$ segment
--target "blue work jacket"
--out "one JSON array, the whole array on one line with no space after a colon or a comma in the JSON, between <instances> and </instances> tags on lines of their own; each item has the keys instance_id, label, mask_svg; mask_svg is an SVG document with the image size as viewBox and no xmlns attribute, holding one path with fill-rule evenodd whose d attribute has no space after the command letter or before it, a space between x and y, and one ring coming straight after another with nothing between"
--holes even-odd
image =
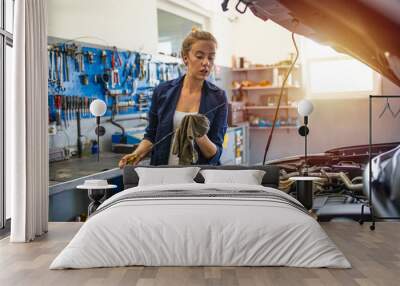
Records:
<instances>
[{"instance_id":1,"label":"blue work jacket","mask_svg":"<svg viewBox=\"0 0 400 286\"><path fill-rule=\"evenodd\" d=\"M184 76L165 82L157 86L154 91L152 97L151 106L148 115L149 122L145 132L144 138L152 142L153 144L173 131L173 119L177 104L182 88ZM195 146L199 156L197 164L201 164L220 165L220 158L222 153L224 136L227 128L227 109L228 111L226 92L208 81L204 81L202 89L199 112L206 115L210 122L210 128L207 134L208 138L217 146L217 153L210 159L205 158L197 146ZM152 148L150 165L167 165L173 136L173 134ZM216 107L222 104L218 109Z\"/></svg>"}]
</instances>

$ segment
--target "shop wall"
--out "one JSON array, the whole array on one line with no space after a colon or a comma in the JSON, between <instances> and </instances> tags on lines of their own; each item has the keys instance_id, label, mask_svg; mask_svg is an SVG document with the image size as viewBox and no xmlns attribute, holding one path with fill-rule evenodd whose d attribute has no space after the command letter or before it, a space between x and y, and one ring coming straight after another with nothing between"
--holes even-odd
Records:
<instances>
[{"instance_id":1,"label":"shop wall","mask_svg":"<svg viewBox=\"0 0 400 286\"><path fill-rule=\"evenodd\" d=\"M120 0L116 1L110 0L48 0L48 32L49 36L68 39L73 39L85 36L91 36L80 41L103 45L107 43L111 46L115 45L119 48L156 54L158 43L157 12L157 7L169 7L171 12L182 13L182 15L195 15L199 17L209 17L206 26L218 39L219 46L216 65L229 66L233 49L232 38L233 26L226 15L221 11L219 1L202 0L196 1L170 0Z\"/></svg>"},{"instance_id":2,"label":"shop wall","mask_svg":"<svg viewBox=\"0 0 400 286\"><path fill-rule=\"evenodd\" d=\"M253 63L264 64L271 64L288 58L289 54L295 51L293 45L291 38L291 33L287 30L271 21L264 21L247 12L246 14L239 16L234 25L234 54L239 57L243 56L248 59Z\"/></svg>"},{"instance_id":3,"label":"shop wall","mask_svg":"<svg viewBox=\"0 0 400 286\"><path fill-rule=\"evenodd\" d=\"M367 96L366 98L329 99L312 100L314 106L314 110L309 119L310 133L308 143L309 153L321 153L329 149L347 146L369 144L369 104ZM400 142L400 116L393 118L388 111L379 119L379 115L383 109L385 103L383 100L373 101L373 143ZM276 130L268 154L267 160L278 159L283 157L304 154L304 138L298 135L296 130L284 131L286 130ZM251 142L251 163L261 162L268 136L268 132L264 131L252 131ZM383 78L382 87L382 94L400 95L400 88ZM391 105L395 112L400 109L400 100L391 100Z\"/></svg>"},{"instance_id":4,"label":"shop wall","mask_svg":"<svg viewBox=\"0 0 400 286\"><path fill-rule=\"evenodd\" d=\"M82 40L91 43L105 45L104 40L110 45L114 45L120 48L141 51L151 53L155 53L157 48L156 0L148 0L144 1L136 0L120 0L116 1L104 0L48 0L48 34L50 36L68 39L72 39L84 36L91 36Z\"/></svg>"}]
</instances>

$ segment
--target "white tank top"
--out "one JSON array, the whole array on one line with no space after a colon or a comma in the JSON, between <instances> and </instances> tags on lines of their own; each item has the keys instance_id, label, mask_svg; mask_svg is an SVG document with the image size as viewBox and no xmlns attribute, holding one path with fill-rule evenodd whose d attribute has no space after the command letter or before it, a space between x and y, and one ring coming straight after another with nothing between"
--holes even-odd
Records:
<instances>
[{"instance_id":1,"label":"white tank top","mask_svg":"<svg viewBox=\"0 0 400 286\"><path fill-rule=\"evenodd\" d=\"M173 119L173 130L176 130L180 125L182 121L183 117L189 114L197 114L197 112L189 112L175 111ZM176 133L175 132L171 139L171 144L169 156L168 165L179 165L179 157L176 155L172 154L172 151L174 143Z\"/></svg>"}]
</instances>

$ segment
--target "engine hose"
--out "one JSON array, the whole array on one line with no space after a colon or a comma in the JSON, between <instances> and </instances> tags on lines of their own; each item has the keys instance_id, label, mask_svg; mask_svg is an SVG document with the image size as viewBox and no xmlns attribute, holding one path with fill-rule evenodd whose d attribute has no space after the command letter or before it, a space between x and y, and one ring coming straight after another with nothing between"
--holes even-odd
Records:
<instances>
[{"instance_id":1,"label":"engine hose","mask_svg":"<svg viewBox=\"0 0 400 286\"><path fill-rule=\"evenodd\" d=\"M341 179L341 180L349 190L354 191L362 191L363 187L363 185L362 183L358 184L354 184L348 177L344 172L334 173L328 173L322 170L321 169L321 173L322 173L329 178L334 178Z\"/></svg>"}]
</instances>

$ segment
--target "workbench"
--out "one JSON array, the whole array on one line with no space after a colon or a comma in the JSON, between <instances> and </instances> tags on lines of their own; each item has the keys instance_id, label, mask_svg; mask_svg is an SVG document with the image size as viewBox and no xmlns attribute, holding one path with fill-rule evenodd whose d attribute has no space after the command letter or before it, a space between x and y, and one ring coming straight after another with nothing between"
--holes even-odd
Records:
<instances>
[{"instance_id":1,"label":"workbench","mask_svg":"<svg viewBox=\"0 0 400 286\"><path fill-rule=\"evenodd\" d=\"M61 161L57 162L51 162L49 165L49 186L53 186L62 183L99 173L117 168L119 160L125 155L109 152L100 152L100 161L97 161L97 155L92 155L89 157L81 157L83 158L74 157L68 160Z\"/></svg>"},{"instance_id":2,"label":"workbench","mask_svg":"<svg viewBox=\"0 0 400 286\"><path fill-rule=\"evenodd\" d=\"M96 179L100 179L107 180L110 184L114 184L118 186L114 193L123 190L122 171L118 167L118 162L125 155L108 152L100 152L100 162L97 161L97 156L93 155L89 157L76 158L72 158L68 160L50 163L49 168L49 221L69 221L74 220L78 216L86 213L87 208L89 201L86 191L76 189L77 186L83 184L85 180ZM149 159L141 161L140 165L149 165Z\"/></svg>"}]
</instances>

